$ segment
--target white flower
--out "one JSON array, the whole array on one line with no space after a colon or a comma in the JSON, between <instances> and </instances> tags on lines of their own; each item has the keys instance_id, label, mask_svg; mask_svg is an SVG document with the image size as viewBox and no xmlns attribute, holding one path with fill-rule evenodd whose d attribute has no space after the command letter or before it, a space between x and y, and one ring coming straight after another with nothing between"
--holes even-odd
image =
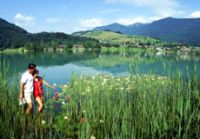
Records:
<instances>
[{"instance_id":1,"label":"white flower","mask_svg":"<svg viewBox=\"0 0 200 139\"><path fill-rule=\"evenodd\" d=\"M95 139L97 138L93 135L89 138L91 139Z\"/></svg>"},{"instance_id":2,"label":"white flower","mask_svg":"<svg viewBox=\"0 0 200 139\"><path fill-rule=\"evenodd\" d=\"M65 84L64 87L65 88L67 88L69 86Z\"/></svg>"},{"instance_id":3,"label":"white flower","mask_svg":"<svg viewBox=\"0 0 200 139\"><path fill-rule=\"evenodd\" d=\"M64 116L64 118L65 120L69 120L68 116Z\"/></svg>"},{"instance_id":4,"label":"white flower","mask_svg":"<svg viewBox=\"0 0 200 139\"><path fill-rule=\"evenodd\" d=\"M86 110L83 110L83 113L86 113Z\"/></svg>"},{"instance_id":5,"label":"white flower","mask_svg":"<svg viewBox=\"0 0 200 139\"><path fill-rule=\"evenodd\" d=\"M41 123L44 124L45 124L45 120L42 120Z\"/></svg>"},{"instance_id":6,"label":"white flower","mask_svg":"<svg viewBox=\"0 0 200 139\"><path fill-rule=\"evenodd\" d=\"M104 120L101 119L100 122L102 125L104 122Z\"/></svg>"},{"instance_id":7,"label":"white flower","mask_svg":"<svg viewBox=\"0 0 200 139\"><path fill-rule=\"evenodd\" d=\"M54 82L53 86L57 86L56 82L55 84Z\"/></svg>"},{"instance_id":8,"label":"white flower","mask_svg":"<svg viewBox=\"0 0 200 139\"><path fill-rule=\"evenodd\" d=\"M63 101L62 104L63 105L67 104Z\"/></svg>"},{"instance_id":9,"label":"white flower","mask_svg":"<svg viewBox=\"0 0 200 139\"><path fill-rule=\"evenodd\" d=\"M86 91L89 92L90 92L90 88L88 87Z\"/></svg>"}]
</instances>

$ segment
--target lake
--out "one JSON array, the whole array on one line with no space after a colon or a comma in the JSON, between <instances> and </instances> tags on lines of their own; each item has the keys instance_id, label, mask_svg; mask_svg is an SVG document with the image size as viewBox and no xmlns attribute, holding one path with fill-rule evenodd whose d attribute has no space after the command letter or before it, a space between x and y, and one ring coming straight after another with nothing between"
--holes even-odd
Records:
<instances>
[{"instance_id":1,"label":"lake","mask_svg":"<svg viewBox=\"0 0 200 139\"><path fill-rule=\"evenodd\" d=\"M163 76L167 76L176 77L177 72L180 72L185 78L188 76L193 76L195 66L198 73L198 78L200 74L200 56L196 54L181 53L179 52L171 53L153 52L149 52L141 50L125 50L123 51L70 51L54 52L50 52L14 54L0 54L0 60L5 62L9 67L11 72L10 73L11 77L18 81L22 73L26 70L27 66L30 62L37 64L37 68L40 72L40 75L48 82L52 84L55 83L59 85L69 82L71 78L72 74L79 76L85 76L83 75L91 76L99 74L103 74L117 76L126 76L132 74L146 74L150 73L157 74Z\"/></svg>"}]
</instances>

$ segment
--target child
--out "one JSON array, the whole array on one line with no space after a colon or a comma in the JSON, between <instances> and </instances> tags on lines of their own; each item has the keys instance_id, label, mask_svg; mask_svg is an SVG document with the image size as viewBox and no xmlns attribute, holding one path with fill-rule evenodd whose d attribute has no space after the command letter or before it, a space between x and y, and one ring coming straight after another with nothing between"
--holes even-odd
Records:
<instances>
[{"instance_id":1,"label":"child","mask_svg":"<svg viewBox=\"0 0 200 139\"><path fill-rule=\"evenodd\" d=\"M43 87L43 83L47 86L53 89L55 89L55 86L52 86L50 85L44 80L39 76L39 72L40 71L36 70L33 72L34 84L34 88L33 95L34 93L34 98L38 104L38 108L37 111L40 112L41 112L43 108L44 92Z\"/></svg>"}]
</instances>

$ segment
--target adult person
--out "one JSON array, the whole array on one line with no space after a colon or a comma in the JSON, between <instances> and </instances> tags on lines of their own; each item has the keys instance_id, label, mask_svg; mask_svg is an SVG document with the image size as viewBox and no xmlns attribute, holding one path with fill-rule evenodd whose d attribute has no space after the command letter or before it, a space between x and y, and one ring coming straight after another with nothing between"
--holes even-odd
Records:
<instances>
[{"instance_id":1,"label":"adult person","mask_svg":"<svg viewBox=\"0 0 200 139\"><path fill-rule=\"evenodd\" d=\"M21 77L20 88L20 92L19 99L22 99L20 100L24 99L28 105L28 107L26 109L26 114L30 114L31 111L33 107L32 101L31 97L32 97L34 87L33 86L33 75L32 75L33 73L36 69L36 65L32 63L31 62L28 66L28 67L27 71L24 72Z\"/></svg>"}]
</instances>

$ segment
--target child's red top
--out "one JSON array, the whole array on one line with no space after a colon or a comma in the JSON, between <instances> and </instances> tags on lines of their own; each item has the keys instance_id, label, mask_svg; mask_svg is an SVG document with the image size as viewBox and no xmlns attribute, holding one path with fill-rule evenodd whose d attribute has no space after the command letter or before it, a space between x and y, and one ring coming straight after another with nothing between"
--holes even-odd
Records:
<instances>
[{"instance_id":1,"label":"child's red top","mask_svg":"<svg viewBox=\"0 0 200 139\"><path fill-rule=\"evenodd\" d=\"M43 87L42 86L43 82L42 78L38 78L38 81L35 81L34 79L34 98L35 98L39 97L43 95Z\"/></svg>"}]
</instances>

